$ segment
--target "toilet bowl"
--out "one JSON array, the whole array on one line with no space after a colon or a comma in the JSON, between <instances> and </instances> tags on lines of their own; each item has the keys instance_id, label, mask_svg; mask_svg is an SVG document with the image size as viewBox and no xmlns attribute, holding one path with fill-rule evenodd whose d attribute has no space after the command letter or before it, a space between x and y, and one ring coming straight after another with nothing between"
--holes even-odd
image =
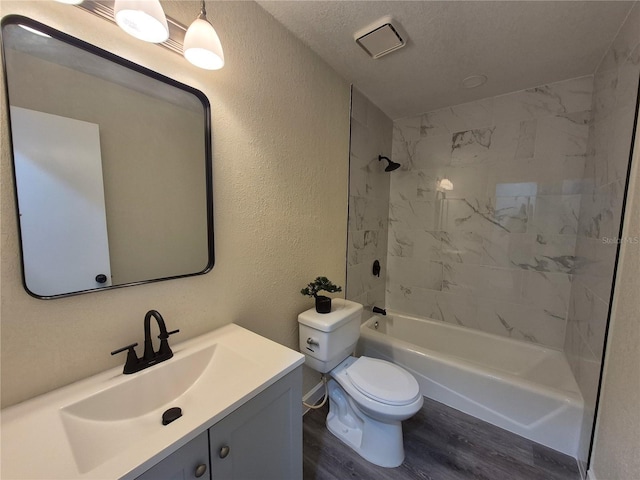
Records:
<instances>
[{"instance_id":1,"label":"toilet bowl","mask_svg":"<svg viewBox=\"0 0 640 480\"><path fill-rule=\"evenodd\" d=\"M300 349L305 355L307 365L320 372L329 374L330 379L327 384L329 399L329 412L326 423L329 431L371 463L385 467L397 467L404 461L404 453L401 422L413 416L422 407L423 401L417 381L409 372L391 362L365 357L356 358L352 355L359 336L362 305L346 300L334 299L331 313L321 315L313 309L307 310L298 316Z\"/></svg>"},{"instance_id":2,"label":"toilet bowl","mask_svg":"<svg viewBox=\"0 0 640 480\"><path fill-rule=\"evenodd\" d=\"M404 453L401 421L409 418L419 411L423 404L423 398L416 380L405 370L391 363L366 357L349 357L330 372L329 389L329 412L326 423L328 430L367 460L377 465L390 468L400 466L404 459Z\"/></svg>"}]
</instances>

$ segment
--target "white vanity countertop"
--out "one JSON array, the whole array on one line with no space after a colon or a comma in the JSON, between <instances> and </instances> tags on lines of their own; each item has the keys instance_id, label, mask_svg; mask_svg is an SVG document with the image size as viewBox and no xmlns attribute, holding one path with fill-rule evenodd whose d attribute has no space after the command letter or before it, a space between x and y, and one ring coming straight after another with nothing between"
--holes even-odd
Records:
<instances>
[{"instance_id":1,"label":"white vanity countertop","mask_svg":"<svg viewBox=\"0 0 640 480\"><path fill-rule=\"evenodd\" d=\"M230 324L204 335L172 346L174 356L170 360L130 375L122 375L122 365L1 411L1 465L0 476L3 480L24 479L133 479L216 423L251 398L305 362L303 355L236 325ZM183 416L166 426L161 425L162 412L175 405L183 410ZM175 383L166 379L176 378Z\"/></svg>"}]
</instances>

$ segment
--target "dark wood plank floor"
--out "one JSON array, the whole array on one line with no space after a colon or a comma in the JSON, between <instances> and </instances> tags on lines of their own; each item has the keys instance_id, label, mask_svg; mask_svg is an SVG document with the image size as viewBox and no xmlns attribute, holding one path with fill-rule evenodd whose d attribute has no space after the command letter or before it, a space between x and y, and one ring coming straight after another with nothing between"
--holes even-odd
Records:
<instances>
[{"instance_id":1,"label":"dark wood plank floor","mask_svg":"<svg viewBox=\"0 0 640 480\"><path fill-rule=\"evenodd\" d=\"M375 480L471 480L579 480L580 476L574 459L436 402L426 398L422 410L412 418L403 423L405 451L405 461L400 467L389 469L376 466L366 461L330 433L325 426L327 407L307 413L304 417L304 480L339 480L352 479Z\"/></svg>"}]
</instances>

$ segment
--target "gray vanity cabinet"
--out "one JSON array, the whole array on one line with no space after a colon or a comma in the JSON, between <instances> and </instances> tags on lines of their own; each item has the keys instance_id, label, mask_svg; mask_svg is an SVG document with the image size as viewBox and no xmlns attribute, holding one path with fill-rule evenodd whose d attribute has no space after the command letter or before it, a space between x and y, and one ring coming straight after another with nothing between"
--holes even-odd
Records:
<instances>
[{"instance_id":1,"label":"gray vanity cabinet","mask_svg":"<svg viewBox=\"0 0 640 480\"><path fill-rule=\"evenodd\" d=\"M197 437L151 468L135 480L210 480L209 452L208 433L205 431Z\"/></svg>"},{"instance_id":2,"label":"gray vanity cabinet","mask_svg":"<svg viewBox=\"0 0 640 480\"><path fill-rule=\"evenodd\" d=\"M190 442L140 476L135 480L185 480L189 479L210 480L302 480L302 368L298 367L264 391L248 401ZM200 465L207 465L206 473Z\"/></svg>"},{"instance_id":3,"label":"gray vanity cabinet","mask_svg":"<svg viewBox=\"0 0 640 480\"><path fill-rule=\"evenodd\" d=\"M247 402L215 425L209 431L209 442L211 450L212 480L302 480L302 442L301 367L299 367L265 391Z\"/></svg>"}]
</instances>

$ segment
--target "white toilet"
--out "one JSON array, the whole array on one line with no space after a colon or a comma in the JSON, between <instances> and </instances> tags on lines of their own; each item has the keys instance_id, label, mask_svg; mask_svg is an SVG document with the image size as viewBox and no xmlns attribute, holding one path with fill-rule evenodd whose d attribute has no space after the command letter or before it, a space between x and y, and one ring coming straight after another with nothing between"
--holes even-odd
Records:
<instances>
[{"instance_id":1,"label":"white toilet","mask_svg":"<svg viewBox=\"0 0 640 480\"><path fill-rule=\"evenodd\" d=\"M327 417L328 430L367 460L382 467L397 467L404 461L404 453L401 422L411 417L422 407L423 399L417 382L411 374L402 368L389 362L367 357L355 358L352 354L358 340L363 309L362 305L348 300L333 299L331 313L318 314L314 308L301 313L298 317L299 327L300 351L305 354L307 365L317 371L328 374L331 378L328 383L330 412Z\"/></svg>"}]
</instances>

